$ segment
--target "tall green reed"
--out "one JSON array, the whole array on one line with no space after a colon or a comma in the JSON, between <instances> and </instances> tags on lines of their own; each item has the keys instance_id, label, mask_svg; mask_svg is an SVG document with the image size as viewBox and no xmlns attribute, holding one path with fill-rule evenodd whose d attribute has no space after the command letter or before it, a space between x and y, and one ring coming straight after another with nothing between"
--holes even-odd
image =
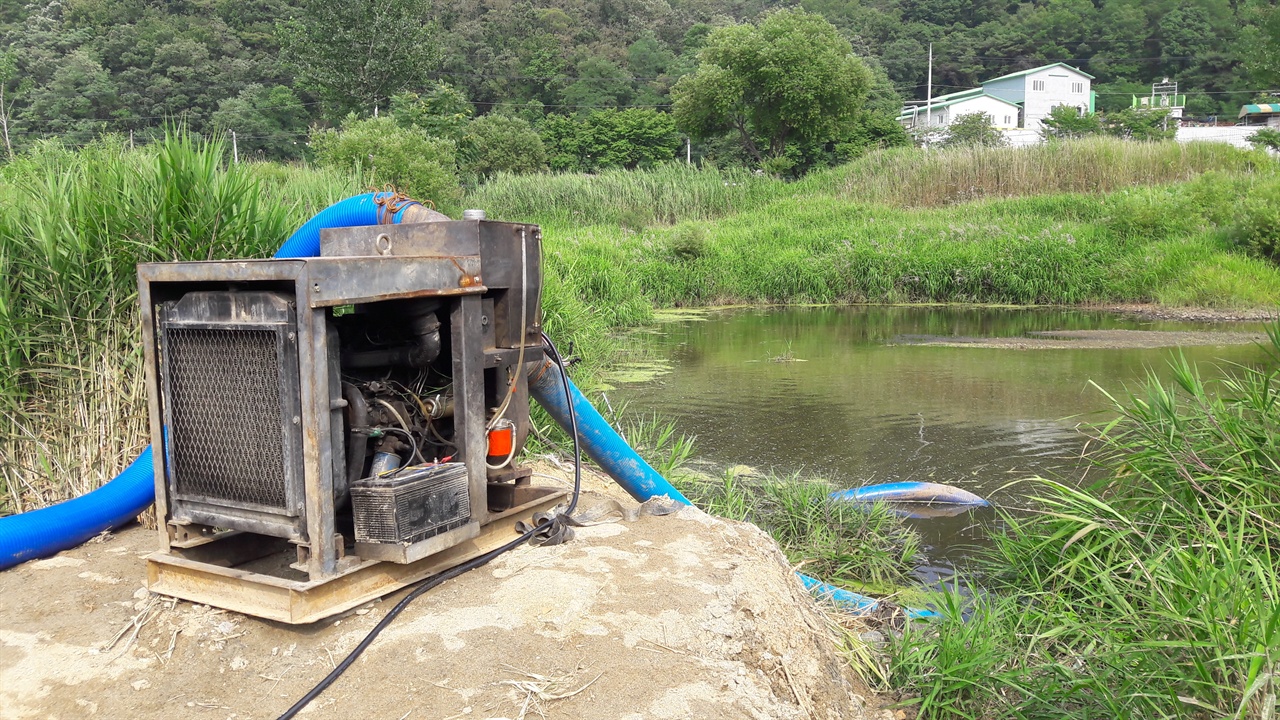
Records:
<instances>
[{"instance_id":1,"label":"tall green reed","mask_svg":"<svg viewBox=\"0 0 1280 720\"><path fill-rule=\"evenodd\" d=\"M119 471L144 443L143 392L138 363L135 265L140 262L267 256L301 221L307 209L291 197L267 194L252 165L227 165L225 145L219 140L199 140L182 132L171 132L162 142L134 151L118 138L105 138L77 152L47 143L4 168L0 181L5 202L0 218L0 363L0 487L7 489L0 510L22 510L88 491ZM350 191L350 184L333 179L325 194L335 197Z\"/></svg>"},{"instance_id":2,"label":"tall green reed","mask_svg":"<svg viewBox=\"0 0 1280 720\"><path fill-rule=\"evenodd\" d=\"M1209 381L1180 356L1173 359L1174 383L1164 386L1152 375L1138 393L1109 396L1118 418L1098 429L1095 459L1111 473L1084 489L1046 480L1037 482L1039 513L1027 518L1007 517L1008 531L995 537L995 551L979 565L988 595L966 625L956 615L939 626L910 628L895 645L892 669L896 683L914 695L926 717L1273 717L1280 683L1280 581L1274 568L1280 559L1280 477L1276 445L1280 422L1280 333L1271 329L1270 350L1277 355L1267 367L1235 366L1224 379ZM956 637L971 637L982 641L958 648Z\"/></svg>"}]
</instances>

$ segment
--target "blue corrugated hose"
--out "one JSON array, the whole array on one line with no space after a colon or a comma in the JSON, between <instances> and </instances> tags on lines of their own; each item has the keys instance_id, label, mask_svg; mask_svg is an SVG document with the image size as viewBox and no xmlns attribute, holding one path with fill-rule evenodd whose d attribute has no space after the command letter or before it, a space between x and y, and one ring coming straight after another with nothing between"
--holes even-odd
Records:
<instances>
[{"instance_id":1,"label":"blue corrugated hose","mask_svg":"<svg viewBox=\"0 0 1280 720\"><path fill-rule=\"evenodd\" d=\"M595 462L636 500L642 502L652 497L664 495L684 504L692 504L687 499L635 452L603 417L570 380L569 384L574 409L577 415L580 440L589 457ZM529 375L529 392L562 427L569 428L568 405L562 383L560 367L548 360Z\"/></svg>"}]
</instances>

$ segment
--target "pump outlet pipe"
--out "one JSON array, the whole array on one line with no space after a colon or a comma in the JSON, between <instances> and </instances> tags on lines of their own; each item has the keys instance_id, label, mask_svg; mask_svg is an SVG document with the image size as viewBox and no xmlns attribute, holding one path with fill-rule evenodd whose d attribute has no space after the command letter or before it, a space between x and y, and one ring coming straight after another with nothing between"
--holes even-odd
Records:
<instances>
[{"instance_id":1,"label":"pump outlet pipe","mask_svg":"<svg viewBox=\"0 0 1280 720\"><path fill-rule=\"evenodd\" d=\"M154 475L152 449L148 447L117 477L94 491L49 507L0 518L0 570L34 559L48 556L78 545L102 532L129 522L154 502ZM379 192L355 196L333 204L312 218L287 239L273 257L280 258L314 257L320 253L320 230L328 228L449 220L446 216L395 193Z\"/></svg>"},{"instance_id":2,"label":"pump outlet pipe","mask_svg":"<svg viewBox=\"0 0 1280 720\"><path fill-rule=\"evenodd\" d=\"M684 504L691 504L689 500L638 455L597 410L570 379L568 385L572 399L565 396L561 368L547 358L540 363L529 363L528 378L530 393L561 427L570 428L569 402L572 402L576 416L580 441L588 456L636 500L642 502L656 496L665 496Z\"/></svg>"}]
</instances>

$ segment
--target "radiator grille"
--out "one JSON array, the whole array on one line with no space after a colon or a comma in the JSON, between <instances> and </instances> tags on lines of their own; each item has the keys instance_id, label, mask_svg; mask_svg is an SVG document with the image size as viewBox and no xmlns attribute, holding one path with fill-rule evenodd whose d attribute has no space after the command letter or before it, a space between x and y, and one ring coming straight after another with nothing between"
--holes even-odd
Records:
<instances>
[{"instance_id":1,"label":"radiator grille","mask_svg":"<svg viewBox=\"0 0 1280 720\"><path fill-rule=\"evenodd\" d=\"M275 329L199 329L167 327L164 360L168 382L171 462L178 495L216 498L286 509L286 472L282 427L288 427L282 413L280 374L282 370Z\"/></svg>"}]
</instances>

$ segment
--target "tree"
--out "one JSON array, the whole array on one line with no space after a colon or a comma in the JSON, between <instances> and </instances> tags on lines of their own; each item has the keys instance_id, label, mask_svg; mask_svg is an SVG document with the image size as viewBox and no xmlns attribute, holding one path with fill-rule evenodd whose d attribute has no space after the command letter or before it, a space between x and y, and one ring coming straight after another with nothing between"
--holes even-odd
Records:
<instances>
[{"instance_id":1,"label":"tree","mask_svg":"<svg viewBox=\"0 0 1280 720\"><path fill-rule=\"evenodd\" d=\"M429 0L305 0L297 16L280 24L277 33L286 62L296 72L298 84L320 96L336 116L351 112L370 112L397 93L426 86L429 73L438 63L437 29L428 20L431 8Z\"/></svg>"},{"instance_id":2,"label":"tree","mask_svg":"<svg viewBox=\"0 0 1280 720\"><path fill-rule=\"evenodd\" d=\"M1042 119L1042 126L1041 135L1046 139L1073 139L1102 133L1102 123L1099 117L1093 113L1081 114L1077 108L1071 106L1061 105L1053 108L1047 118Z\"/></svg>"},{"instance_id":3,"label":"tree","mask_svg":"<svg viewBox=\"0 0 1280 720\"><path fill-rule=\"evenodd\" d=\"M344 170L358 169L372 185L390 184L419 201L430 201L446 213L456 207L461 198L461 188L456 169L456 146L451 140L430 137L421 129L400 127L391 116L361 119L352 114L343 122L341 130L319 129L312 131L310 143L319 164Z\"/></svg>"},{"instance_id":4,"label":"tree","mask_svg":"<svg viewBox=\"0 0 1280 720\"><path fill-rule=\"evenodd\" d=\"M50 81L28 92L28 103L22 115L24 124L41 128L61 135L74 143L86 143L103 131L106 121L119 106L117 90L109 74L94 56L84 50L77 50L58 61Z\"/></svg>"},{"instance_id":5,"label":"tree","mask_svg":"<svg viewBox=\"0 0 1280 720\"><path fill-rule=\"evenodd\" d=\"M3 138L8 158L11 162L14 157L10 136L10 120L12 113L12 100L11 95L6 104L6 88L15 78L17 73L15 52L10 50L0 55L0 127L3 131Z\"/></svg>"},{"instance_id":6,"label":"tree","mask_svg":"<svg viewBox=\"0 0 1280 720\"><path fill-rule=\"evenodd\" d=\"M549 163L552 169L564 171L594 171L600 169L649 167L672 159L682 143L672 116L650 108L633 108L626 110L607 109L571 116L549 115L540 124L539 129L549 154Z\"/></svg>"},{"instance_id":7,"label":"tree","mask_svg":"<svg viewBox=\"0 0 1280 720\"><path fill-rule=\"evenodd\" d=\"M562 97L564 104L576 107L589 108L612 107L625 104L629 101L633 84L630 76L614 62L600 57L589 57L577 65L578 79L563 90Z\"/></svg>"},{"instance_id":8,"label":"tree","mask_svg":"<svg viewBox=\"0 0 1280 720\"><path fill-rule=\"evenodd\" d=\"M474 108L461 91L448 84L441 84L424 94L403 92L391 97L391 112L397 123L403 127L421 129L431 136L453 140L461 145L464 141L474 114Z\"/></svg>"},{"instance_id":9,"label":"tree","mask_svg":"<svg viewBox=\"0 0 1280 720\"><path fill-rule=\"evenodd\" d=\"M1007 141L1003 134L993 125L989 115L981 112L958 115L946 128L946 135L939 144L942 147L1001 147L1007 145Z\"/></svg>"},{"instance_id":10,"label":"tree","mask_svg":"<svg viewBox=\"0 0 1280 720\"><path fill-rule=\"evenodd\" d=\"M235 132L237 144L242 155L273 159L298 157L301 153L302 141L309 118L306 110L292 90L284 86L264 87L254 83L236 97L222 100L212 118L213 126L220 131Z\"/></svg>"},{"instance_id":11,"label":"tree","mask_svg":"<svg viewBox=\"0 0 1280 720\"><path fill-rule=\"evenodd\" d=\"M1246 139L1256 148L1266 149L1274 152L1280 152L1280 131L1273 128L1261 128Z\"/></svg>"},{"instance_id":12,"label":"tree","mask_svg":"<svg viewBox=\"0 0 1280 720\"><path fill-rule=\"evenodd\" d=\"M1170 111L1166 109L1140 109L1130 108L1121 111L1107 114L1102 121L1104 131L1109 134L1127 139L1143 141L1172 140L1176 135L1176 122L1173 127L1166 127Z\"/></svg>"},{"instance_id":13,"label":"tree","mask_svg":"<svg viewBox=\"0 0 1280 720\"><path fill-rule=\"evenodd\" d=\"M872 79L866 65L852 54L852 47L827 20L799 9L770 12L756 25L735 25L714 29L699 56L699 66L693 74L683 77L672 90L676 125L695 138L711 138L727 131L736 132L749 155L762 166L770 159L783 159L790 140L830 139L841 124L851 118L860 107Z\"/></svg>"},{"instance_id":14,"label":"tree","mask_svg":"<svg viewBox=\"0 0 1280 720\"><path fill-rule=\"evenodd\" d=\"M547 154L539 135L528 122L520 118L497 114L489 114L476 119L470 125L470 145L465 152L464 168L478 177L487 178L499 172L519 174L541 171L547 169Z\"/></svg>"}]
</instances>

